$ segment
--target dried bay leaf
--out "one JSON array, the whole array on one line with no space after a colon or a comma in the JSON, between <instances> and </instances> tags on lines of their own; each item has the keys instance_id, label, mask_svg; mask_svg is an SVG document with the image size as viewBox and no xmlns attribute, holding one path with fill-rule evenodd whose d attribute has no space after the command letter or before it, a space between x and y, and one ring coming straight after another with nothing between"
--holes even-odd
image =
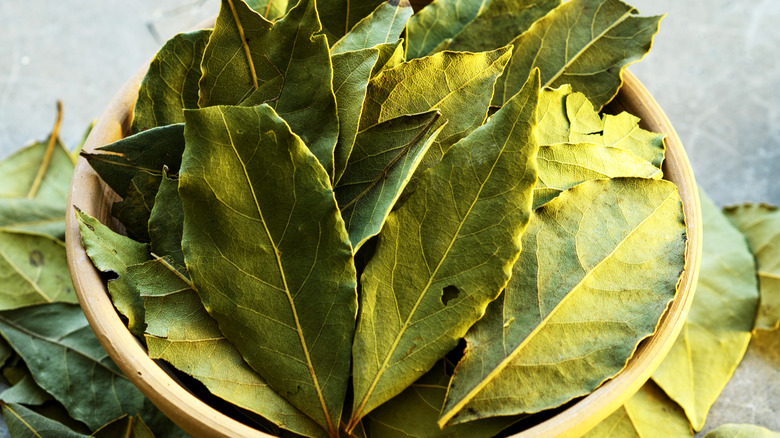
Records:
<instances>
[{"instance_id":1,"label":"dried bay leaf","mask_svg":"<svg viewBox=\"0 0 780 438\"><path fill-rule=\"evenodd\" d=\"M408 44L407 55L409 59L421 58L431 53L442 43L449 39L454 37L468 24L473 21L488 4L490 0L434 0L412 16L407 26L408 32Z\"/></svg>"},{"instance_id":2,"label":"dried bay leaf","mask_svg":"<svg viewBox=\"0 0 780 438\"><path fill-rule=\"evenodd\" d=\"M322 22L323 32L332 44L336 42L345 35L365 17L369 16L374 10L384 2L383 0L363 0L359 1L349 0L321 0L318 4L318 11ZM409 0L388 0L385 2L392 6L396 6L400 3L407 3Z\"/></svg>"},{"instance_id":3,"label":"dried bay leaf","mask_svg":"<svg viewBox=\"0 0 780 438\"><path fill-rule=\"evenodd\" d=\"M322 428L280 396L253 370L246 363L239 352L222 334L216 322L206 311L188 279L162 258L128 268L128 274L132 277L143 299L148 324L145 335L150 358L165 360L181 371L192 376L205 385L211 393L243 408L259 414L278 426L308 437L318 437L327 436Z\"/></svg>"},{"instance_id":4,"label":"dried bay leaf","mask_svg":"<svg viewBox=\"0 0 780 438\"><path fill-rule=\"evenodd\" d=\"M388 215L426 152L444 127L444 124L436 130L432 129L441 115L436 110L421 114L399 117L371 127L359 133L345 173L335 188L335 195L355 252L370 238L379 233Z\"/></svg>"},{"instance_id":5,"label":"dried bay leaf","mask_svg":"<svg viewBox=\"0 0 780 438\"><path fill-rule=\"evenodd\" d=\"M21 403L30 406L35 406L40 405L52 399L50 395L36 384L31 374L27 374L22 379L0 393L0 400L4 403Z\"/></svg>"},{"instance_id":6,"label":"dried bay leaf","mask_svg":"<svg viewBox=\"0 0 780 438\"><path fill-rule=\"evenodd\" d=\"M21 405L21 404L11 403L2 405L2 409L4 418L11 436L18 438L82 438L86 438L89 436L77 432L58 422Z\"/></svg>"},{"instance_id":7,"label":"dried bay leaf","mask_svg":"<svg viewBox=\"0 0 780 438\"><path fill-rule=\"evenodd\" d=\"M134 109L131 129L134 134L148 129L184 122L183 109L198 108L198 84L201 74L200 66L204 50L211 34L211 30L200 30L193 32L179 34L168 40L154 57L141 84Z\"/></svg>"},{"instance_id":8,"label":"dried bay leaf","mask_svg":"<svg viewBox=\"0 0 780 438\"><path fill-rule=\"evenodd\" d=\"M406 0L390 0L379 5L372 13L361 20L347 33L331 47L331 55L374 47L381 44L390 43L398 40L413 12L411 4Z\"/></svg>"},{"instance_id":9,"label":"dried bay leaf","mask_svg":"<svg viewBox=\"0 0 780 438\"><path fill-rule=\"evenodd\" d=\"M776 438L780 437L780 433L772 431L760 426L748 424L725 424L711 431L704 436L704 438Z\"/></svg>"},{"instance_id":10,"label":"dried bay leaf","mask_svg":"<svg viewBox=\"0 0 780 438\"><path fill-rule=\"evenodd\" d=\"M373 409L401 392L430 369L445 354L457 345L458 340L483 313L488 303L496 297L508 280L511 267L520 251L519 237L527 225L531 210L532 190L536 180L536 105L538 97L538 73L530 77L523 89L487 122L451 148L431 171L424 173L416 190L402 206L388 216L378 242L376 252L363 273L360 314L353 349L355 402L348 430Z\"/></svg>"},{"instance_id":11,"label":"dried bay leaf","mask_svg":"<svg viewBox=\"0 0 780 438\"><path fill-rule=\"evenodd\" d=\"M135 335L142 336L145 328L143 302L137 290L127 275L128 266L145 262L150 258L147 245L135 241L125 236L116 233L101 223L96 219L81 211L76 210L82 241L86 252L97 269L104 273L114 275L107 281L107 289L117 310L128 319L128 328Z\"/></svg>"},{"instance_id":12,"label":"dried bay leaf","mask_svg":"<svg viewBox=\"0 0 780 438\"><path fill-rule=\"evenodd\" d=\"M486 118L494 84L509 59L509 52L507 47L490 52L476 53L443 52L432 56L410 61L390 70L385 70L370 81L360 123L360 130L364 130L371 126L403 115L417 114L437 109L443 114L439 123L447 123L435 143L429 149L413 178L440 161L441 157L451 146L483 124Z\"/></svg>"},{"instance_id":13,"label":"dried bay leaf","mask_svg":"<svg viewBox=\"0 0 780 438\"><path fill-rule=\"evenodd\" d=\"M493 103L498 106L515 94L533 68L540 68L542 86L557 87L569 83L575 91L583 92L598 110L613 98L622 84L622 70L629 64L641 60L649 50L661 17L637 17L635 9L617 0L571 0L564 3L536 22L526 31L511 42L514 47L511 61L503 75L498 79Z\"/></svg>"},{"instance_id":14,"label":"dried bay leaf","mask_svg":"<svg viewBox=\"0 0 780 438\"><path fill-rule=\"evenodd\" d=\"M725 208L724 212L729 219L745 236L756 261L760 295L760 302L755 322L754 329L767 330L774 330L780 328L780 243L780 212L776 207L763 204L745 204L738 206Z\"/></svg>"},{"instance_id":15,"label":"dried bay leaf","mask_svg":"<svg viewBox=\"0 0 780 438\"><path fill-rule=\"evenodd\" d=\"M661 315L675 294L677 281L684 265L685 227L681 201L675 185L669 181L634 178L587 181L566 191L534 212L528 228L522 238L522 251L503 294L488 306L486 314L466 335L467 349L454 374L439 424L455 424L491 416L537 412L558 406L576 397L587 394L621 370L641 339L653 333Z\"/></svg>"},{"instance_id":16,"label":"dried bay leaf","mask_svg":"<svg viewBox=\"0 0 780 438\"><path fill-rule=\"evenodd\" d=\"M706 195L700 191L704 239L698 287L686 321L679 336L664 360L651 377L669 396L683 408L695 432L702 429L708 412L741 361L750 341L759 297L755 263L744 237L728 220Z\"/></svg>"},{"instance_id":17,"label":"dried bay leaf","mask_svg":"<svg viewBox=\"0 0 780 438\"><path fill-rule=\"evenodd\" d=\"M259 13L266 19L270 21L273 21L283 16L292 5L289 5L289 0L248 0L246 1L250 8Z\"/></svg>"},{"instance_id":18,"label":"dried bay leaf","mask_svg":"<svg viewBox=\"0 0 780 438\"><path fill-rule=\"evenodd\" d=\"M148 229L151 252L160 257L170 257L175 267L183 269L185 264L181 246L183 221L183 209L180 197L178 193L178 180L171 179L167 175L163 175L150 215Z\"/></svg>"},{"instance_id":19,"label":"dried bay leaf","mask_svg":"<svg viewBox=\"0 0 780 438\"><path fill-rule=\"evenodd\" d=\"M327 173L302 141L268 105L253 107L212 107L185 112L187 147L185 151L179 185L184 211L183 251L192 279L207 310L219 323L219 328L257 372L279 393L335 436L345 396L350 362L350 348L357 306L355 268L348 236L336 204Z\"/></svg>"},{"instance_id":20,"label":"dried bay leaf","mask_svg":"<svg viewBox=\"0 0 780 438\"><path fill-rule=\"evenodd\" d=\"M126 415L105 425L93 433L91 436L97 438L115 438L119 437L126 438L154 438L154 434L144 422L140 415L130 416Z\"/></svg>"},{"instance_id":21,"label":"dried bay leaf","mask_svg":"<svg viewBox=\"0 0 780 438\"><path fill-rule=\"evenodd\" d=\"M64 238L65 230L65 210L64 203L41 201L37 199L19 198L0 198L0 228L38 233L47 234L59 239Z\"/></svg>"},{"instance_id":22,"label":"dried bay leaf","mask_svg":"<svg viewBox=\"0 0 780 438\"><path fill-rule=\"evenodd\" d=\"M145 171L139 171L135 175L126 189L123 200L112 205L112 215L118 219L125 227L129 236L133 239L140 242L149 242L150 238L148 231L148 225L152 209L154 205L157 192L161 183L161 175L157 174L153 174Z\"/></svg>"},{"instance_id":23,"label":"dried bay leaf","mask_svg":"<svg viewBox=\"0 0 780 438\"><path fill-rule=\"evenodd\" d=\"M656 385L651 381L646 384L620 408L586 434L583 438L600 438L604 437L617 438L630 438L639 437L646 438L693 437L693 432L683 410L676 404Z\"/></svg>"},{"instance_id":24,"label":"dried bay leaf","mask_svg":"<svg viewBox=\"0 0 780 438\"><path fill-rule=\"evenodd\" d=\"M35 304L55 302L77 303L77 298L73 289L67 264L64 243L47 235L9 230L0 230L0 310L13 309Z\"/></svg>"},{"instance_id":25,"label":"dried bay leaf","mask_svg":"<svg viewBox=\"0 0 780 438\"><path fill-rule=\"evenodd\" d=\"M23 198L28 196L41 169L47 154L48 142L37 142L17 151L0 162L0 198ZM39 201L62 205L66 203L68 190L74 167L74 163L64 145L57 138L52 149L49 162L39 186L33 198Z\"/></svg>"},{"instance_id":26,"label":"dried bay leaf","mask_svg":"<svg viewBox=\"0 0 780 438\"><path fill-rule=\"evenodd\" d=\"M162 436L178 437L186 435L165 417L121 372L110 360L93 333L81 310L77 305L53 303L0 312L0 332L24 360L38 385L66 407L73 418L83 422L93 430L125 414L133 415L140 414L155 432Z\"/></svg>"}]
</instances>

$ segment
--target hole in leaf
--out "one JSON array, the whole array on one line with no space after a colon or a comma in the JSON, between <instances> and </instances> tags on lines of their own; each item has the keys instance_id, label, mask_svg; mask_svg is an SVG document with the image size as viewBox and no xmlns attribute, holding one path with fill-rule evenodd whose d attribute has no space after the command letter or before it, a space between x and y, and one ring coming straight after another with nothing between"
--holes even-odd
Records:
<instances>
[{"instance_id":1,"label":"hole in leaf","mask_svg":"<svg viewBox=\"0 0 780 438\"><path fill-rule=\"evenodd\" d=\"M456 286L451 285L445 287L442 292L441 301L445 306L452 300L457 298L460 292Z\"/></svg>"}]
</instances>

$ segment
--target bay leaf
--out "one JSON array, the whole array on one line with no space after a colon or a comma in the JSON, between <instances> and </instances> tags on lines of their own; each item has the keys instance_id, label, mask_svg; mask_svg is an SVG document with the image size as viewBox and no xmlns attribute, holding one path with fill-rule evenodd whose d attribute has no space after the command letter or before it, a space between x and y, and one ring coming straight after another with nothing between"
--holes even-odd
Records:
<instances>
[{"instance_id":1,"label":"bay leaf","mask_svg":"<svg viewBox=\"0 0 780 438\"><path fill-rule=\"evenodd\" d=\"M522 240L522 251L503 294L489 305L484 317L466 334L467 349L451 381L440 424L455 424L491 416L537 412L558 406L576 397L588 394L605 381L621 371L641 340L653 333L660 317L675 294L677 282L684 265L685 227L681 201L676 186L668 181L636 178L617 178L587 181L568 190L535 211Z\"/></svg>"},{"instance_id":2,"label":"bay leaf","mask_svg":"<svg viewBox=\"0 0 780 438\"><path fill-rule=\"evenodd\" d=\"M733 374L743 357L750 341L759 298L755 263L744 237L728 220L706 195L700 191L704 239L699 280L695 296L682 331L666 357L653 375L653 380L676 402L683 408L695 432L703 428L708 412Z\"/></svg>"},{"instance_id":3,"label":"bay leaf","mask_svg":"<svg viewBox=\"0 0 780 438\"><path fill-rule=\"evenodd\" d=\"M156 127L184 123L183 109L198 108L198 84L201 74L200 66L204 50L211 34L211 30L200 30L194 32L177 34L166 42L151 61L149 68L141 84L133 113L131 131L135 133Z\"/></svg>"},{"instance_id":4,"label":"bay leaf","mask_svg":"<svg viewBox=\"0 0 780 438\"><path fill-rule=\"evenodd\" d=\"M635 9L617 0L571 0L564 3L536 22L526 31L511 42L514 47L511 62L502 76L498 79L493 103L498 106L515 94L531 70L535 68L540 68L542 86L558 87L563 84L571 84L574 91L583 92L598 110L613 98L622 84L622 70L628 65L642 59L649 50L661 17L638 17Z\"/></svg>"},{"instance_id":5,"label":"bay leaf","mask_svg":"<svg viewBox=\"0 0 780 438\"><path fill-rule=\"evenodd\" d=\"M119 437L126 438L155 438L152 432L139 415L131 416L126 415L105 425L93 433L91 436L97 438L115 438Z\"/></svg>"},{"instance_id":6,"label":"bay leaf","mask_svg":"<svg viewBox=\"0 0 780 438\"><path fill-rule=\"evenodd\" d=\"M399 436L425 438L488 438L496 436L499 432L517 421L518 417L498 417L440 429L436 422L446 395L447 385L451 376L443 359L427 373L403 392L375 410L362 420L371 438L395 438Z\"/></svg>"},{"instance_id":7,"label":"bay leaf","mask_svg":"<svg viewBox=\"0 0 780 438\"><path fill-rule=\"evenodd\" d=\"M359 1L349 0L327 0L318 2L318 11L321 18L323 30L321 31L325 34L332 45L345 35L365 17L369 16L385 0L363 0ZM407 0L386 0L391 5L409 1Z\"/></svg>"},{"instance_id":8,"label":"bay leaf","mask_svg":"<svg viewBox=\"0 0 780 438\"><path fill-rule=\"evenodd\" d=\"M543 17L549 12L561 4L561 0L490 0L475 19L469 23L456 35L448 42L446 50L476 52L486 51L509 45L515 37L526 31L535 22Z\"/></svg>"},{"instance_id":9,"label":"bay leaf","mask_svg":"<svg viewBox=\"0 0 780 438\"><path fill-rule=\"evenodd\" d=\"M183 253L195 286L208 312L218 321L220 329L256 371L279 393L335 436L347 387L350 351L357 305L355 268L348 236L336 204L328 176L320 163L288 125L267 104L254 107L212 107L185 112L187 142L179 185L184 211Z\"/></svg>"},{"instance_id":10,"label":"bay leaf","mask_svg":"<svg viewBox=\"0 0 780 438\"><path fill-rule=\"evenodd\" d=\"M355 147L343 176L335 189L335 195L355 252L370 238L379 233L386 219L424 155L444 127L432 130L441 115L436 110L421 114L399 117L377 125L358 133Z\"/></svg>"},{"instance_id":11,"label":"bay leaf","mask_svg":"<svg viewBox=\"0 0 780 438\"><path fill-rule=\"evenodd\" d=\"M29 374L23 377L20 381L14 384L0 393L0 400L4 403L19 403L34 406L40 405L53 398L36 384L32 376Z\"/></svg>"},{"instance_id":12,"label":"bay leaf","mask_svg":"<svg viewBox=\"0 0 780 438\"><path fill-rule=\"evenodd\" d=\"M162 176L163 168L167 166L169 173L178 173L184 148L184 124L176 124L162 127L153 128L128 137L106 146L98 148L92 153L82 153L92 167L104 181L121 197L126 197L127 190L136 174L142 171L152 175Z\"/></svg>"},{"instance_id":13,"label":"bay leaf","mask_svg":"<svg viewBox=\"0 0 780 438\"><path fill-rule=\"evenodd\" d=\"M587 143L573 144L565 143L561 144L540 146L538 155L539 179L534 190L534 209L548 202L563 191L587 180L603 178L626 177L638 177L659 179L663 176L661 170L630 152L619 148L601 146Z\"/></svg>"},{"instance_id":14,"label":"bay leaf","mask_svg":"<svg viewBox=\"0 0 780 438\"><path fill-rule=\"evenodd\" d=\"M2 406L3 415L8 428L9 433L16 438L85 438L89 436L74 431L63 424L49 418L19 404L13 403L7 404L3 403Z\"/></svg>"},{"instance_id":15,"label":"bay leaf","mask_svg":"<svg viewBox=\"0 0 780 438\"><path fill-rule=\"evenodd\" d=\"M333 55L331 59L333 68L333 87L336 98L339 122L339 135L334 154L334 181L336 184L343 174L352 151L357 133L368 84L379 57L379 50L374 48L367 48Z\"/></svg>"},{"instance_id":16,"label":"bay leaf","mask_svg":"<svg viewBox=\"0 0 780 438\"><path fill-rule=\"evenodd\" d=\"M724 209L724 212L729 219L745 236L756 261L760 295L760 301L754 327L755 330L774 330L780 328L780 243L780 212L776 207L764 204L745 204Z\"/></svg>"},{"instance_id":17,"label":"bay leaf","mask_svg":"<svg viewBox=\"0 0 780 438\"><path fill-rule=\"evenodd\" d=\"M46 234L59 239L63 239L65 232L65 202L49 202L36 199L20 198L0 198L0 228Z\"/></svg>"},{"instance_id":18,"label":"bay leaf","mask_svg":"<svg viewBox=\"0 0 780 438\"><path fill-rule=\"evenodd\" d=\"M27 197L44 163L48 147L48 142L36 142L15 152L0 162L0 198L20 198ZM74 164L65 146L57 139L39 186L33 198L43 202L64 205L66 201Z\"/></svg>"},{"instance_id":19,"label":"bay leaf","mask_svg":"<svg viewBox=\"0 0 780 438\"><path fill-rule=\"evenodd\" d=\"M96 268L102 272L111 276L107 282L107 288L114 305L120 313L128 319L128 329L137 336L143 336L145 326L144 317L143 301L135 287L127 276L127 266L146 262L150 257L147 245L135 241L127 237L114 232L94 218L79 210L75 210L81 235L81 240L86 252Z\"/></svg>"},{"instance_id":20,"label":"bay leaf","mask_svg":"<svg viewBox=\"0 0 780 438\"><path fill-rule=\"evenodd\" d=\"M167 175L163 175L149 218L148 229L151 251L159 257L170 257L175 267L183 269L185 264L181 246L183 227L183 209L178 190L178 180L171 179Z\"/></svg>"},{"instance_id":21,"label":"bay leaf","mask_svg":"<svg viewBox=\"0 0 780 438\"><path fill-rule=\"evenodd\" d=\"M523 89L487 122L451 148L440 163L424 174L416 190L402 206L389 215L379 236L376 252L363 273L360 314L353 349L353 367L354 407L348 430L373 409L401 392L429 370L445 354L454 348L471 325L482 316L488 303L496 297L509 279L510 268L520 250L519 237L527 226L531 210L532 190L536 180L536 105L538 97L538 73L530 77Z\"/></svg>"},{"instance_id":22,"label":"bay leaf","mask_svg":"<svg viewBox=\"0 0 780 438\"><path fill-rule=\"evenodd\" d=\"M413 15L407 26L408 32L408 44L407 55L408 59L420 58L430 54L438 46L443 42L454 37L469 23L473 21L488 4L489 0L434 0Z\"/></svg>"},{"instance_id":23,"label":"bay leaf","mask_svg":"<svg viewBox=\"0 0 780 438\"><path fill-rule=\"evenodd\" d=\"M376 47L379 51L379 59L372 72L371 76L372 78L382 71L394 68L406 61L404 45L404 40L399 39L393 43L382 44Z\"/></svg>"},{"instance_id":24,"label":"bay leaf","mask_svg":"<svg viewBox=\"0 0 780 438\"><path fill-rule=\"evenodd\" d=\"M374 47L380 44L390 43L398 40L413 12L412 7L408 0L389 0L382 3L370 14L361 20L347 33L331 47L331 55Z\"/></svg>"},{"instance_id":25,"label":"bay leaf","mask_svg":"<svg viewBox=\"0 0 780 438\"><path fill-rule=\"evenodd\" d=\"M705 434L704 438L776 438L780 437L780 433L772 431L760 426L748 424L725 424Z\"/></svg>"},{"instance_id":26,"label":"bay leaf","mask_svg":"<svg viewBox=\"0 0 780 438\"><path fill-rule=\"evenodd\" d=\"M83 422L93 430L125 414L134 415L140 413L155 432L162 436L177 437L186 435L165 417L119 370L103 350L78 305L53 303L0 312L0 332L24 360L38 385L66 407L73 418Z\"/></svg>"},{"instance_id":27,"label":"bay leaf","mask_svg":"<svg viewBox=\"0 0 780 438\"><path fill-rule=\"evenodd\" d=\"M290 6L288 0L247 0L247 4L255 11L261 14L265 18L270 21L273 21L285 15L285 14Z\"/></svg>"},{"instance_id":28,"label":"bay leaf","mask_svg":"<svg viewBox=\"0 0 780 438\"><path fill-rule=\"evenodd\" d=\"M503 48L491 52L477 53L443 52L426 58L416 59L380 73L370 81L361 117L360 130L365 130L371 126L403 115L417 114L437 109L443 114L439 123L448 122L434 144L429 148L410 185L427 169L439 162L442 156L451 146L483 124L486 118L494 84L509 59L509 49Z\"/></svg>"},{"instance_id":29,"label":"bay leaf","mask_svg":"<svg viewBox=\"0 0 780 438\"><path fill-rule=\"evenodd\" d=\"M13 309L34 304L56 302L77 303L77 298L73 289L67 264L64 243L47 235L8 230L0 230L0 310Z\"/></svg>"},{"instance_id":30,"label":"bay leaf","mask_svg":"<svg viewBox=\"0 0 780 438\"><path fill-rule=\"evenodd\" d=\"M320 437L327 436L322 428L279 395L253 370L246 363L239 352L222 334L216 321L209 316L191 282L164 259L157 259L139 265L129 266L128 271L143 298L147 324L145 336L150 357L154 359L162 359L204 384L211 393L240 407L259 414L280 427L308 437Z\"/></svg>"},{"instance_id":31,"label":"bay leaf","mask_svg":"<svg viewBox=\"0 0 780 438\"><path fill-rule=\"evenodd\" d=\"M139 171L135 175L126 189L123 200L112 205L112 215L118 219L125 226L128 236L137 241L142 242L149 242L150 238L148 228L151 213L162 178L160 174L154 174L144 171Z\"/></svg>"},{"instance_id":32,"label":"bay leaf","mask_svg":"<svg viewBox=\"0 0 780 438\"><path fill-rule=\"evenodd\" d=\"M620 408L588 432L583 438L600 438L604 437L619 438L630 438L639 437L646 438L693 437L693 432L683 410L676 404L656 385L650 380Z\"/></svg>"}]
</instances>

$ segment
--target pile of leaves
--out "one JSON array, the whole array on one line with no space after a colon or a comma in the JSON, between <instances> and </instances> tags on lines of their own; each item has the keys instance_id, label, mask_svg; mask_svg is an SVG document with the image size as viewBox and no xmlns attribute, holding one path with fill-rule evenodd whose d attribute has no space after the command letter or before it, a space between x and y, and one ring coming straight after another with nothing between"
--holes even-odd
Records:
<instances>
[{"instance_id":1,"label":"pile of leaves","mask_svg":"<svg viewBox=\"0 0 780 438\"><path fill-rule=\"evenodd\" d=\"M306 436L430 436L456 434L487 437L537 421L530 414L543 413L586 395L623 369L641 340L651 335L672 298L684 265L685 222L677 187L662 178L663 136L642 130L633 115L599 113L618 92L622 68L646 55L661 17L638 17L634 9L616 0L528 1L436 1L415 13L406 0L364 2L365 9L347 8L339 2L300 1L296 4L224 0L214 28L175 36L158 52L140 88L129 137L81 155L122 199L111 208L128 233L118 234L83 212L77 212L84 248L98 269L108 274L107 289L130 331L146 343L150 357L166 361L270 431L282 429Z\"/></svg>"}]
</instances>

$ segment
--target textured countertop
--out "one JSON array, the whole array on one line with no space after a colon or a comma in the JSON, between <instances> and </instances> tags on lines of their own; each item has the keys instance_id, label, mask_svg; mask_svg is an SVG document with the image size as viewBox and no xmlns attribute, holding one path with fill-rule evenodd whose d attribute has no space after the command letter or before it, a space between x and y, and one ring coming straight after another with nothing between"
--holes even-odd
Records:
<instances>
[{"instance_id":1,"label":"textured countertop","mask_svg":"<svg viewBox=\"0 0 780 438\"><path fill-rule=\"evenodd\" d=\"M646 59L630 68L650 91L675 125L691 160L698 183L720 206L747 201L780 204L780 125L780 57L777 49L780 45L780 3L776 0L631 0L644 15L666 14L654 47ZM167 38L216 14L220 2L216 0L139 0L131 2L114 0L18 1L2 0L0 8L0 159L35 139L45 139L55 119L55 101L64 101L63 139L69 147L76 145L90 121L97 117L119 87L148 59ZM753 346L711 412L705 431L725 422L749 422L780 431L780 346Z\"/></svg>"}]
</instances>

